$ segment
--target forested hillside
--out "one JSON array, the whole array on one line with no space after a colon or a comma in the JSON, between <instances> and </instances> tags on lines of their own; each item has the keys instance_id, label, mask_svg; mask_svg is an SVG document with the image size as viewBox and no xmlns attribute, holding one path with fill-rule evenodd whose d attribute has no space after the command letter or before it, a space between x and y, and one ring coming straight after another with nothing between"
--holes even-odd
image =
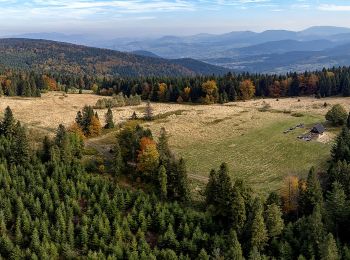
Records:
<instances>
[{"instance_id":1,"label":"forested hillside","mask_svg":"<svg viewBox=\"0 0 350 260\"><path fill-rule=\"evenodd\" d=\"M129 76L135 77L144 76L190 76L201 75L222 74L227 72L227 69L222 68L202 62L196 61L196 66L193 66L194 60L179 60L175 61L152 57L141 56L129 53L125 53L111 50L94 48L58 42L42 40L20 39L0 39L0 65L8 68L26 70L31 70L49 73L65 73L75 75L118 76L128 77Z\"/></svg>"},{"instance_id":2,"label":"forested hillside","mask_svg":"<svg viewBox=\"0 0 350 260\"><path fill-rule=\"evenodd\" d=\"M306 179L289 178L281 193L272 193L266 198L260 197L240 178L231 179L227 165L223 163L218 170L212 169L208 182L200 200L194 201L189 190L185 160L176 158L169 148L167 131L163 129L159 139L155 140L150 131L139 126L136 121L131 121L122 128L115 141L114 156L110 162L112 171L105 172L86 167L82 162L85 151L82 136L77 129L68 129L60 125L54 138L43 137L43 143L36 149L31 146L27 131L13 116L11 109L7 108L1 121L0 139L0 257L7 259L70 259L75 258L104 259L248 259L350 259L349 240L349 163L350 135L349 124L344 127L331 152L332 158L327 172L319 174L312 168ZM87 107L76 117L76 122L90 131L98 120L91 108ZM119 186L120 176L126 176L145 188L144 190L126 189Z\"/></svg>"}]
</instances>

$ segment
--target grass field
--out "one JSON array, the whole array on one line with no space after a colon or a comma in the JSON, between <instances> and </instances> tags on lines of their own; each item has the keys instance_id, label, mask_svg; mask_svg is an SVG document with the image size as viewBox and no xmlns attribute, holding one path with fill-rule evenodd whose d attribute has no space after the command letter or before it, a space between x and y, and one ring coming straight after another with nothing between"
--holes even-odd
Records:
<instances>
[{"instance_id":1,"label":"grass field","mask_svg":"<svg viewBox=\"0 0 350 260\"><path fill-rule=\"evenodd\" d=\"M144 123L144 127L149 127L157 138L161 127L165 127L170 136L170 144L177 154L186 158L189 171L191 178L205 182L211 168L218 168L221 162L228 162L233 176L243 178L259 191L265 192L279 189L285 176L293 174L305 177L311 165L321 169L325 167L325 162L329 157L331 145L337 129L328 129L327 133L320 139L307 142L299 140L297 136L306 132L315 124L320 122L324 123L324 115L332 104L341 103L346 107L350 107L350 99L342 98L331 98L319 100L312 98L303 98L299 99L288 98L277 101L270 99L231 103L224 105L207 105L164 104L158 103L152 105L156 120ZM59 93L49 93L40 98L0 98L0 107L2 111L8 105L12 108L16 117L23 122L31 129L53 134L58 124L63 123L67 126L73 122L77 111L85 105L94 105L100 97L91 94L77 95L72 94L65 97ZM145 104L135 107L113 108L114 118L117 123L127 120L135 110L138 116L142 116ZM105 136L89 141L95 147L100 146L106 151L114 140L114 134L110 132ZM283 131L300 123L305 124L305 128L295 130L284 135ZM102 120L106 110L97 110ZM325 101L328 105L324 106Z\"/></svg>"}]
</instances>

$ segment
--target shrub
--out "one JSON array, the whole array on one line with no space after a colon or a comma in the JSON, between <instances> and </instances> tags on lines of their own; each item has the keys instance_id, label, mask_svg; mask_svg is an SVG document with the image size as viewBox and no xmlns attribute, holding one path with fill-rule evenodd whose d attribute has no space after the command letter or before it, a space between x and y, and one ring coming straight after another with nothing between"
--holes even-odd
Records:
<instances>
[{"instance_id":1,"label":"shrub","mask_svg":"<svg viewBox=\"0 0 350 260\"><path fill-rule=\"evenodd\" d=\"M292 113L291 116L296 117L302 117L305 115L299 112L294 112L296 113Z\"/></svg>"},{"instance_id":2,"label":"shrub","mask_svg":"<svg viewBox=\"0 0 350 260\"><path fill-rule=\"evenodd\" d=\"M141 104L141 97L138 95L134 95L136 96L130 95L129 97L125 96L121 93L120 93L117 95L113 96L113 98L103 98L98 100L95 105L94 108L101 109L117 107L132 106L136 106L140 104Z\"/></svg>"},{"instance_id":3,"label":"shrub","mask_svg":"<svg viewBox=\"0 0 350 260\"><path fill-rule=\"evenodd\" d=\"M343 106L339 105L341 104L336 104L328 111L325 117L327 121L331 122L332 125L337 126L344 125L347 119L347 113Z\"/></svg>"}]
</instances>

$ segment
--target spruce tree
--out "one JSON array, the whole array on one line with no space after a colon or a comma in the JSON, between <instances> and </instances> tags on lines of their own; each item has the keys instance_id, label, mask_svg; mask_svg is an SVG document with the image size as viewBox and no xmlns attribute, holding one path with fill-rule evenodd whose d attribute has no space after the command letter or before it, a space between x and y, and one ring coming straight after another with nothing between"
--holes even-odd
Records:
<instances>
[{"instance_id":1,"label":"spruce tree","mask_svg":"<svg viewBox=\"0 0 350 260\"><path fill-rule=\"evenodd\" d=\"M331 153L333 161L333 162L337 163L339 161L344 161L344 160L349 163L350 161L350 132L349 128L345 127L344 127L341 132L337 137L335 143L332 148Z\"/></svg>"},{"instance_id":2,"label":"spruce tree","mask_svg":"<svg viewBox=\"0 0 350 260\"><path fill-rule=\"evenodd\" d=\"M347 75L344 80L342 87L342 93L344 97L349 97L350 95L350 79L349 75Z\"/></svg>"},{"instance_id":3,"label":"spruce tree","mask_svg":"<svg viewBox=\"0 0 350 260\"><path fill-rule=\"evenodd\" d=\"M268 240L268 236L263 216L263 211L260 199L257 198L254 203L253 214L253 219L251 227L251 238L250 243L252 248L255 248L259 251L263 250Z\"/></svg>"},{"instance_id":4,"label":"spruce tree","mask_svg":"<svg viewBox=\"0 0 350 260\"><path fill-rule=\"evenodd\" d=\"M245 202L243 197L236 187L235 188L233 194L232 203L231 208L232 206L232 222L233 226L237 231L239 234L241 233L245 223L246 219L246 211Z\"/></svg>"},{"instance_id":5,"label":"spruce tree","mask_svg":"<svg viewBox=\"0 0 350 260\"><path fill-rule=\"evenodd\" d=\"M82 129L84 126L83 120L83 116L81 112L81 111L78 111L75 119L75 121Z\"/></svg>"},{"instance_id":6,"label":"spruce tree","mask_svg":"<svg viewBox=\"0 0 350 260\"><path fill-rule=\"evenodd\" d=\"M185 202L189 201L190 197L189 182L188 183L187 171L185 162L186 161L182 158L178 161L176 173L177 171L177 193L178 199L184 202Z\"/></svg>"},{"instance_id":7,"label":"spruce tree","mask_svg":"<svg viewBox=\"0 0 350 260\"><path fill-rule=\"evenodd\" d=\"M121 152L120 146L118 142L117 141L114 147L114 159L113 163L114 171L115 176L120 176L122 173L124 168L124 164Z\"/></svg>"},{"instance_id":8,"label":"spruce tree","mask_svg":"<svg viewBox=\"0 0 350 260\"><path fill-rule=\"evenodd\" d=\"M231 230L229 236L228 243L229 241L229 248L227 256L228 256L228 259L242 260L244 259L240 242L238 240L236 232L233 230Z\"/></svg>"},{"instance_id":9,"label":"spruce tree","mask_svg":"<svg viewBox=\"0 0 350 260\"><path fill-rule=\"evenodd\" d=\"M0 133L8 137L13 135L15 128L16 122L13 115L12 111L9 106L7 106L4 113L4 117L3 120L1 124L1 131Z\"/></svg>"},{"instance_id":10,"label":"spruce tree","mask_svg":"<svg viewBox=\"0 0 350 260\"><path fill-rule=\"evenodd\" d=\"M210 259L205 249L203 247L200 251L199 256L198 254L197 260L208 260Z\"/></svg>"},{"instance_id":11,"label":"spruce tree","mask_svg":"<svg viewBox=\"0 0 350 260\"><path fill-rule=\"evenodd\" d=\"M13 161L17 163L18 164L25 165L29 163L30 159L30 152L29 143L26 131L26 129L20 125L19 121L15 127L14 138L12 146L12 151Z\"/></svg>"},{"instance_id":12,"label":"spruce tree","mask_svg":"<svg viewBox=\"0 0 350 260\"><path fill-rule=\"evenodd\" d=\"M160 194L162 199L166 199L167 197L167 176L165 167L162 164L159 168L158 174L159 188Z\"/></svg>"},{"instance_id":13,"label":"spruce tree","mask_svg":"<svg viewBox=\"0 0 350 260\"><path fill-rule=\"evenodd\" d=\"M281 209L275 204L270 204L272 205L268 205L265 214L265 219L266 225L268 232L269 237L271 238L277 236L281 234L284 227L284 222L283 222Z\"/></svg>"},{"instance_id":14,"label":"spruce tree","mask_svg":"<svg viewBox=\"0 0 350 260\"><path fill-rule=\"evenodd\" d=\"M106 122L105 127L106 129L110 129L115 127L113 119L113 113L110 107L109 107L106 114L105 115L105 124Z\"/></svg>"},{"instance_id":15,"label":"spruce tree","mask_svg":"<svg viewBox=\"0 0 350 260\"><path fill-rule=\"evenodd\" d=\"M337 240L339 237L339 233L346 235L346 229L348 221L347 220L349 212L348 200L346 199L346 195L343 188L341 184L335 181L332 185L332 190L327 192L326 207L327 211L327 217L329 224L330 229L335 233Z\"/></svg>"},{"instance_id":16,"label":"spruce tree","mask_svg":"<svg viewBox=\"0 0 350 260\"><path fill-rule=\"evenodd\" d=\"M222 163L218 172L213 171L211 172L209 181L206 188L206 199L207 203L209 202L212 208L212 214L219 216L227 220L231 219L232 213L232 205L233 191L233 187L231 179L229 175L228 167L226 163Z\"/></svg>"},{"instance_id":17,"label":"spruce tree","mask_svg":"<svg viewBox=\"0 0 350 260\"><path fill-rule=\"evenodd\" d=\"M306 190L301 193L301 197L300 202L301 209L304 214L311 214L316 206L317 205L321 205L323 202L323 195L321 186L316 172L314 167L312 167L309 172L306 183Z\"/></svg>"},{"instance_id":18,"label":"spruce tree","mask_svg":"<svg viewBox=\"0 0 350 260\"><path fill-rule=\"evenodd\" d=\"M338 249L335 241L332 234L330 233L329 233L320 247L320 252L321 260L339 260L340 258L339 254L338 253Z\"/></svg>"},{"instance_id":19,"label":"spruce tree","mask_svg":"<svg viewBox=\"0 0 350 260\"><path fill-rule=\"evenodd\" d=\"M160 163L164 165L166 167L168 166L171 155L171 152L169 147L168 140L169 138L165 128L162 127L160 133L159 140L158 138L157 148L159 152L160 158Z\"/></svg>"},{"instance_id":20,"label":"spruce tree","mask_svg":"<svg viewBox=\"0 0 350 260\"><path fill-rule=\"evenodd\" d=\"M144 119L148 121L151 121L153 118L153 107L152 109L151 104L149 100L148 99L146 106L144 115Z\"/></svg>"}]
</instances>

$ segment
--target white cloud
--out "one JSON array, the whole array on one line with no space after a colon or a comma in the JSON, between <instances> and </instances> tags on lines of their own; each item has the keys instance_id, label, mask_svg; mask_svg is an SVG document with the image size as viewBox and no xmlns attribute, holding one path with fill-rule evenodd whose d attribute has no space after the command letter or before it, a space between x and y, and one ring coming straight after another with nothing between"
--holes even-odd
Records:
<instances>
[{"instance_id":1,"label":"white cloud","mask_svg":"<svg viewBox=\"0 0 350 260\"><path fill-rule=\"evenodd\" d=\"M323 4L319 5L318 9L322 11L350 11L350 5L342 5L326 4Z\"/></svg>"}]
</instances>

